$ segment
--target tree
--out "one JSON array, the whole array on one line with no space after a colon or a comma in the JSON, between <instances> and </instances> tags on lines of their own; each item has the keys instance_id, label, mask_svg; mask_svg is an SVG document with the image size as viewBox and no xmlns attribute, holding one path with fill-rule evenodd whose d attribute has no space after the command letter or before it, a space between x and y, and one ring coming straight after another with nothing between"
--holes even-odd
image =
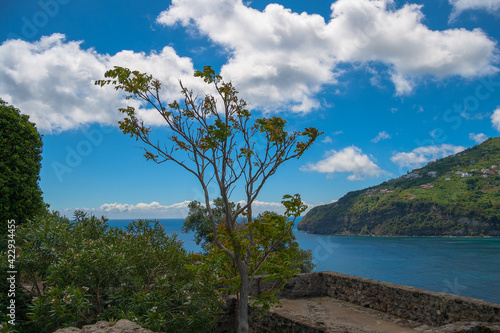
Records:
<instances>
[{"instance_id":1,"label":"tree","mask_svg":"<svg viewBox=\"0 0 500 333\"><path fill-rule=\"evenodd\" d=\"M204 249L211 243L213 242L213 229L210 221L210 217L208 211L203 204L197 201L193 201L188 204L189 212L183 223L182 231L186 233L190 231L195 231L195 241L197 245L201 245ZM216 221L221 221L225 220L225 204L222 198L216 198L212 207L212 213ZM238 208L240 210L240 206L231 201L230 206L231 212L234 214Z\"/></svg>"},{"instance_id":2,"label":"tree","mask_svg":"<svg viewBox=\"0 0 500 333\"><path fill-rule=\"evenodd\" d=\"M300 249L294 239L292 229L296 219L308 207L303 205L299 195L292 196L286 194L282 202L286 208L285 214L281 215L274 212L266 212L261 214L250 223L238 223L236 229L231 231L226 228L223 219L217 227L218 233L216 240L221 242L225 248L233 252L237 252L247 248L252 256L245 258L251 283L257 275L264 275L262 282L272 282L269 288L260 292L254 299L253 305L255 309L261 312L266 312L274 304L279 303L278 293L289 279L300 272ZM242 295L241 284L241 272L235 262L226 256L220 247L214 241L207 246L208 255L204 257L204 263L216 271L227 291L236 294L240 303Z\"/></svg>"},{"instance_id":3,"label":"tree","mask_svg":"<svg viewBox=\"0 0 500 333\"><path fill-rule=\"evenodd\" d=\"M184 221L182 228L182 232L194 232L195 241L197 245L201 245L205 252L208 250L209 245L213 243L213 235L208 212L204 205L197 201L193 201L188 204L189 211L187 216ZM285 251L290 247L299 252L293 266L294 269L298 268L301 273L307 273L312 271L316 266L312 261L312 250L304 250L300 248L295 236L292 232L288 241L289 242L281 241L272 249L276 252ZM225 221L224 203L221 198L216 198L214 202L212 210L218 221ZM267 211L257 217L258 220L262 220L269 216L277 216L278 214L274 212ZM239 206L232 202L231 209L234 213ZM263 275L265 272L261 272Z\"/></svg>"},{"instance_id":4,"label":"tree","mask_svg":"<svg viewBox=\"0 0 500 333\"><path fill-rule=\"evenodd\" d=\"M17 225L26 222L30 218L43 211L44 207L41 190L38 184L41 166L42 140L41 136L37 131L35 124L29 121L29 116L21 114L19 110L0 99L0 220L1 234L6 234L8 220L15 220Z\"/></svg>"},{"instance_id":5,"label":"tree","mask_svg":"<svg viewBox=\"0 0 500 333\"><path fill-rule=\"evenodd\" d=\"M249 270L251 259L255 254L256 245L254 232L258 224L254 223L252 205L268 179L287 161L300 157L313 143L321 133L316 128L307 128L303 131L286 132L285 128L287 122L279 117L261 118L255 119L247 108L247 103L238 97L238 93L231 82L226 82L209 66L205 66L203 71L196 71L194 75L202 79L215 90L214 95L207 94L204 98L198 98L179 81L184 101L166 104L160 99L161 82L148 74L116 66L104 74L106 79L95 81L100 86L113 85L115 89L128 93L127 98L145 102L156 110L169 127L170 133L165 142L155 141L151 136L151 128L145 125L133 106L119 109L126 117L119 122L122 132L146 143L145 154L146 159L159 163L173 161L197 178L204 192L205 204L212 228L214 244L234 265L239 275L239 315L238 332L248 332L248 306L249 290L258 270L254 271ZM212 207L208 187L210 183L216 183L225 206L224 222L218 221ZM247 201L234 212L230 209L232 192L240 183ZM297 200L289 200L290 216L299 213L303 210L301 203L297 206ZM246 217L246 228L238 229L238 217ZM243 242L242 229L246 233Z\"/></svg>"}]
</instances>

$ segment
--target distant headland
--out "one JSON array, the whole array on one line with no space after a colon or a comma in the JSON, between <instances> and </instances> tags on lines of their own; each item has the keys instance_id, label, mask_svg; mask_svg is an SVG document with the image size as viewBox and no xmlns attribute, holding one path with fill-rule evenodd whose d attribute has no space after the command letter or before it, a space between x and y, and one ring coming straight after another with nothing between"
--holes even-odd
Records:
<instances>
[{"instance_id":1,"label":"distant headland","mask_svg":"<svg viewBox=\"0 0 500 333\"><path fill-rule=\"evenodd\" d=\"M500 236L500 137L488 139L482 143L457 154L430 163L422 168L414 170L398 178L392 179L376 186L361 190L350 192L334 203L315 207L308 212L298 225L298 229L312 233L325 234L400 236Z\"/></svg>"}]
</instances>

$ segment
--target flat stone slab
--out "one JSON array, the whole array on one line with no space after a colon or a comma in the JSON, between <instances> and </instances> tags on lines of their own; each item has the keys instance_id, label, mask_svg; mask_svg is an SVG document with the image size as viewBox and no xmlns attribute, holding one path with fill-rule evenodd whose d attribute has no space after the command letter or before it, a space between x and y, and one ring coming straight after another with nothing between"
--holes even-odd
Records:
<instances>
[{"instance_id":1,"label":"flat stone slab","mask_svg":"<svg viewBox=\"0 0 500 333\"><path fill-rule=\"evenodd\" d=\"M403 333L418 332L413 328L421 324L416 323L377 311L328 297L316 297L312 298L290 299L281 299L282 308L274 308L270 311L289 319L318 329L324 332L354 332L352 333L371 332Z\"/></svg>"},{"instance_id":2,"label":"flat stone slab","mask_svg":"<svg viewBox=\"0 0 500 333\"><path fill-rule=\"evenodd\" d=\"M102 321L97 322L93 325L87 325L80 329L74 327L59 329L53 333L154 333L147 329L139 327L136 323L123 319L114 324L114 325L108 322Z\"/></svg>"}]
</instances>

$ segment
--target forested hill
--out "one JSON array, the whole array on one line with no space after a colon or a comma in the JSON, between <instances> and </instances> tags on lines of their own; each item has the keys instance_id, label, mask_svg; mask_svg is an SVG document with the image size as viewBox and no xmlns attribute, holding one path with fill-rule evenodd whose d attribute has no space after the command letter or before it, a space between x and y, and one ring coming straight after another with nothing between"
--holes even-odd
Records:
<instances>
[{"instance_id":1,"label":"forested hill","mask_svg":"<svg viewBox=\"0 0 500 333\"><path fill-rule=\"evenodd\" d=\"M322 234L429 236L500 236L500 137L491 138L480 144L455 155L432 162L424 167L402 176L373 187L348 193L335 203L315 207L308 212L298 225L299 230Z\"/></svg>"}]
</instances>

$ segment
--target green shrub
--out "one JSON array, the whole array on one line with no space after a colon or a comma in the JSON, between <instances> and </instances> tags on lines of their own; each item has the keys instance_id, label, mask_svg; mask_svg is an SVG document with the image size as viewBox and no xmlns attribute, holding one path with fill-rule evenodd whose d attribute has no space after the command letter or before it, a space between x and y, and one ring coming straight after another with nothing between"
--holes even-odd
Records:
<instances>
[{"instance_id":1,"label":"green shrub","mask_svg":"<svg viewBox=\"0 0 500 333\"><path fill-rule=\"evenodd\" d=\"M77 212L73 222L52 212L18 227L18 251L20 255L16 263L24 288L24 294L28 296L27 317L20 327L20 332L52 332L60 327L85 325L100 320L114 321L121 319L129 319L144 327L157 331L178 331L193 332L206 331L215 325L222 301L216 289L216 280L212 271L192 264L194 258L182 248L182 242L174 236L166 236L162 226L156 221L140 220L132 222L125 230L109 227L105 218L98 218Z\"/></svg>"}]
</instances>

